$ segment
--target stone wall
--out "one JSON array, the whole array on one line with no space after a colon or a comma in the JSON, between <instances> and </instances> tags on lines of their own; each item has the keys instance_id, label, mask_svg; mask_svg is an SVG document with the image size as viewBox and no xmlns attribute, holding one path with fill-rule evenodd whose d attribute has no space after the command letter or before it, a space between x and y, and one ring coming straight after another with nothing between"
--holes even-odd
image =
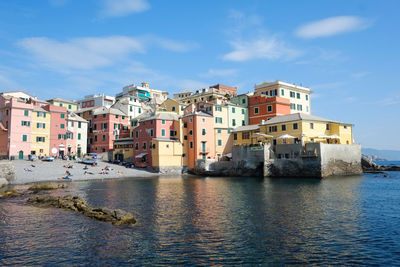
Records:
<instances>
[{"instance_id":1,"label":"stone wall","mask_svg":"<svg viewBox=\"0 0 400 267\"><path fill-rule=\"evenodd\" d=\"M14 179L15 175L15 170L13 164L10 162L12 161L4 160L0 160L0 188L6 185L12 180Z\"/></svg>"},{"instance_id":2,"label":"stone wall","mask_svg":"<svg viewBox=\"0 0 400 267\"><path fill-rule=\"evenodd\" d=\"M362 174L361 157L362 157L361 150L361 145L349 145L327 144L320 144L321 171L321 176L324 177L335 175L347 175Z\"/></svg>"},{"instance_id":3,"label":"stone wall","mask_svg":"<svg viewBox=\"0 0 400 267\"><path fill-rule=\"evenodd\" d=\"M168 175L181 175L185 170L186 169L182 166L160 166L158 167L153 167L153 170L161 174Z\"/></svg>"}]
</instances>

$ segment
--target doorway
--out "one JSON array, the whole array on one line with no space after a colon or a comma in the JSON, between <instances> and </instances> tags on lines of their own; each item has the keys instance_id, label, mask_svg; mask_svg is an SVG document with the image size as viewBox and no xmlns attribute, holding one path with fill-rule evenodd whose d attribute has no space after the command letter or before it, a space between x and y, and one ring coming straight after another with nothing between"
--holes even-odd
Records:
<instances>
[{"instance_id":1,"label":"doorway","mask_svg":"<svg viewBox=\"0 0 400 267\"><path fill-rule=\"evenodd\" d=\"M23 151L21 151L23 150L19 151L19 159L23 159L24 155Z\"/></svg>"}]
</instances>

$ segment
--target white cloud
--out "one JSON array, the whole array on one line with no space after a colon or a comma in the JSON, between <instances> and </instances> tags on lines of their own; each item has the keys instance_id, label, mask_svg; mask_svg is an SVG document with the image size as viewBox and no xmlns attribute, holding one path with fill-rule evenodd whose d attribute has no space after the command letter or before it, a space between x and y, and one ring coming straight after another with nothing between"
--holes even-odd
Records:
<instances>
[{"instance_id":1,"label":"white cloud","mask_svg":"<svg viewBox=\"0 0 400 267\"><path fill-rule=\"evenodd\" d=\"M353 31L362 30L370 26L371 23L367 20L356 16L339 16L335 17L332 17L317 21L312 22L301 26L296 30L296 35L302 38L311 38L326 37Z\"/></svg>"},{"instance_id":2,"label":"white cloud","mask_svg":"<svg viewBox=\"0 0 400 267\"><path fill-rule=\"evenodd\" d=\"M138 13L143 12L149 9L150 8L150 4L145 0L103 0L103 7L100 13L102 17L120 17L127 16L133 13Z\"/></svg>"},{"instance_id":3,"label":"white cloud","mask_svg":"<svg viewBox=\"0 0 400 267\"><path fill-rule=\"evenodd\" d=\"M175 52L186 52L196 46L193 42L182 42L151 36L147 36L135 38L126 36L110 36L108 37L94 37L76 38L63 42L43 37L26 38L19 41L18 44L24 49L33 55L38 62L55 69L59 71L65 71L71 69L91 69L105 67L112 65L120 61L125 60L132 54L137 53L141 54L146 53L148 48L152 46L160 47L163 49Z\"/></svg>"},{"instance_id":4,"label":"white cloud","mask_svg":"<svg viewBox=\"0 0 400 267\"><path fill-rule=\"evenodd\" d=\"M385 106L390 105L396 105L400 104L400 95L393 95L395 96L388 97L379 101L380 104Z\"/></svg>"},{"instance_id":5,"label":"white cloud","mask_svg":"<svg viewBox=\"0 0 400 267\"><path fill-rule=\"evenodd\" d=\"M242 40L242 39L230 42L230 45L233 47L233 51L223 56L223 59L231 61L238 61L238 62L251 60L256 59L264 59L273 60L282 59L289 60L297 57L301 54L298 50L288 47L285 42L279 40L275 37L268 38L264 37L258 38L260 39Z\"/></svg>"},{"instance_id":6,"label":"white cloud","mask_svg":"<svg viewBox=\"0 0 400 267\"><path fill-rule=\"evenodd\" d=\"M209 69L208 72L200 74L198 75L201 77L209 78L212 77L221 77L232 76L238 73L238 70L236 69Z\"/></svg>"}]
</instances>

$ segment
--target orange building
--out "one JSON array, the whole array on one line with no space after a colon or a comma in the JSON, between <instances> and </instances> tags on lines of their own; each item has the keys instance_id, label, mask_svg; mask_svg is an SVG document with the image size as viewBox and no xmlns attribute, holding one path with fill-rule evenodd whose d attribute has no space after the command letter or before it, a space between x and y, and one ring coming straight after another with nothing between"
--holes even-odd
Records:
<instances>
[{"instance_id":1,"label":"orange building","mask_svg":"<svg viewBox=\"0 0 400 267\"><path fill-rule=\"evenodd\" d=\"M188 164L189 168L194 168L196 160L201 159L215 159L215 141L213 137L214 135L214 117L207 113L200 111L194 111L183 116L182 120L184 124L184 150L187 154Z\"/></svg>"},{"instance_id":2,"label":"orange building","mask_svg":"<svg viewBox=\"0 0 400 267\"><path fill-rule=\"evenodd\" d=\"M270 118L282 115L286 115L290 114L290 100L284 98L273 96L275 97L270 97L263 95L258 95L256 96L250 96L248 99L249 124L252 125L256 124L260 124L262 120L266 121Z\"/></svg>"}]
</instances>

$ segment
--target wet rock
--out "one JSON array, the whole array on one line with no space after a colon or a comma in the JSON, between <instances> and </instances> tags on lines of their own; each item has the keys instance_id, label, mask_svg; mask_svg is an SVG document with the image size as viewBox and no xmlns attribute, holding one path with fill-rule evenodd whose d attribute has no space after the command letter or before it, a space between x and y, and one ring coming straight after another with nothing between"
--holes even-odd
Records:
<instances>
[{"instance_id":1,"label":"wet rock","mask_svg":"<svg viewBox=\"0 0 400 267\"><path fill-rule=\"evenodd\" d=\"M68 186L64 184L46 183L41 183L39 184L35 184L28 188L28 190L32 191L35 193L37 193L43 190L50 190L63 189L68 187Z\"/></svg>"},{"instance_id":2,"label":"wet rock","mask_svg":"<svg viewBox=\"0 0 400 267\"><path fill-rule=\"evenodd\" d=\"M115 225L134 225L136 221L133 215L130 213L119 209L113 210L103 207L91 207L87 204L85 200L77 196L73 196L69 195L65 196L38 195L37 195L28 199L27 202L36 206L43 207L55 207L73 211L98 220L103 221L109 222Z\"/></svg>"},{"instance_id":3,"label":"wet rock","mask_svg":"<svg viewBox=\"0 0 400 267\"><path fill-rule=\"evenodd\" d=\"M16 197L21 195L21 193L17 192L17 191L13 189L11 190L7 190L3 193L0 193L0 199L3 198Z\"/></svg>"}]
</instances>

